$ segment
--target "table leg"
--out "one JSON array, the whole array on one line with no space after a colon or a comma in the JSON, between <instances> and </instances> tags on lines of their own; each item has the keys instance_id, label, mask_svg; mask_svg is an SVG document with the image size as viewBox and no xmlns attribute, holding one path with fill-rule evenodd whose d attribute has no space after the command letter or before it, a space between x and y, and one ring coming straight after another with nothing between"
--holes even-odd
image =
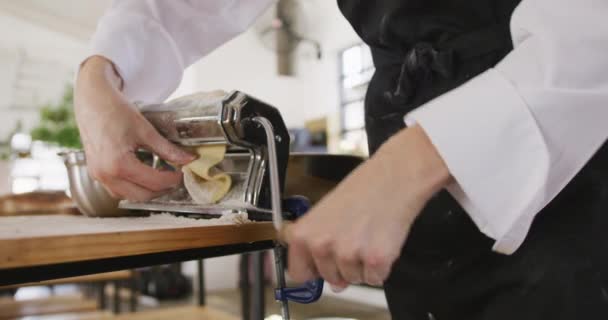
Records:
<instances>
[{"instance_id":1,"label":"table leg","mask_svg":"<svg viewBox=\"0 0 608 320\"><path fill-rule=\"evenodd\" d=\"M264 259L265 251L260 251L252 253L253 277L252 299L251 303L252 309L252 320L263 320L265 316L265 292L264 269Z\"/></svg>"},{"instance_id":2,"label":"table leg","mask_svg":"<svg viewBox=\"0 0 608 320\"><path fill-rule=\"evenodd\" d=\"M250 320L250 309L251 297L249 275L249 265L250 255L247 253L240 255L239 272L239 285L241 292L241 314L243 320Z\"/></svg>"}]
</instances>

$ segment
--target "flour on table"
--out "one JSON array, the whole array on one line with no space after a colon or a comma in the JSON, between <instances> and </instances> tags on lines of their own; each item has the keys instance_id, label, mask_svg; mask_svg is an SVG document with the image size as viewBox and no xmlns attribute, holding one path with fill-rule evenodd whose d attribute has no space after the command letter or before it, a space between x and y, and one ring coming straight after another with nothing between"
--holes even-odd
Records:
<instances>
[{"instance_id":1,"label":"flour on table","mask_svg":"<svg viewBox=\"0 0 608 320\"><path fill-rule=\"evenodd\" d=\"M227 213L218 218L210 219L197 219L185 217L180 217L167 213L161 213L148 216L134 217L100 218L94 218L82 216L64 216L60 215L42 216L26 216L4 217L0 226L0 239L9 239L30 237L53 236L67 234L79 234L113 232L125 232L185 228L206 226L237 225L251 222L248 218L246 213Z\"/></svg>"}]
</instances>

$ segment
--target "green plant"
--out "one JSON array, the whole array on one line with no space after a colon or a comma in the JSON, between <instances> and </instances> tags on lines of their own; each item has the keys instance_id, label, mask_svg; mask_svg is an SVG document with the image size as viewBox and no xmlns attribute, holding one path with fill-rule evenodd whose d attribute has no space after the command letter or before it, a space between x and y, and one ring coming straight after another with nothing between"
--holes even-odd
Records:
<instances>
[{"instance_id":1,"label":"green plant","mask_svg":"<svg viewBox=\"0 0 608 320\"><path fill-rule=\"evenodd\" d=\"M73 107L73 87L67 86L62 98L57 105L47 104L40 109L40 122L38 126L32 129L30 133L33 140L46 141L44 142L55 143L62 147L73 148L82 148L80 137L74 116Z\"/></svg>"}]
</instances>

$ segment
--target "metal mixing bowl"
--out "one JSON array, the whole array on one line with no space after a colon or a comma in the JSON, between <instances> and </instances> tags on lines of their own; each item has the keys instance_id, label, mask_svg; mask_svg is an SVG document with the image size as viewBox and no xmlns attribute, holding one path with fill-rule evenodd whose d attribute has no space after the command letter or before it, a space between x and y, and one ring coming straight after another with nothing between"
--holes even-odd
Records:
<instances>
[{"instance_id":1,"label":"metal mixing bowl","mask_svg":"<svg viewBox=\"0 0 608 320\"><path fill-rule=\"evenodd\" d=\"M88 174L85 155L83 151L69 151L58 154L63 158L68 173L71 197L79 209L84 215L92 217L111 217L129 215L129 211L118 209L118 204L119 200L111 197L101 184L95 180Z\"/></svg>"}]
</instances>

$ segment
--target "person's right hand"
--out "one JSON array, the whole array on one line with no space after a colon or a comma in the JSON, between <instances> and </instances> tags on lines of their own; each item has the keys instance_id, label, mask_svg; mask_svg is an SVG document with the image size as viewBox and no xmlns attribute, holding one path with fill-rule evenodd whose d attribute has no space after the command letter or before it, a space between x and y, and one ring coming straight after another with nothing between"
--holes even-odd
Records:
<instances>
[{"instance_id":1,"label":"person's right hand","mask_svg":"<svg viewBox=\"0 0 608 320\"><path fill-rule=\"evenodd\" d=\"M193 161L195 157L165 139L156 130L142 115L132 103L127 100L121 92L122 82L110 61L102 57L95 56L90 58L81 66L76 83L74 95L75 99L75 114L86 156L88 169L91 176L102 183L112 196L123 199L145 201L160 195L179 185L182 178L182 172L160 171L142 163L136 158L135 151L141 147L153 152L162 158L174 164L183 165Z\"/></svg>"}]
</instances>

